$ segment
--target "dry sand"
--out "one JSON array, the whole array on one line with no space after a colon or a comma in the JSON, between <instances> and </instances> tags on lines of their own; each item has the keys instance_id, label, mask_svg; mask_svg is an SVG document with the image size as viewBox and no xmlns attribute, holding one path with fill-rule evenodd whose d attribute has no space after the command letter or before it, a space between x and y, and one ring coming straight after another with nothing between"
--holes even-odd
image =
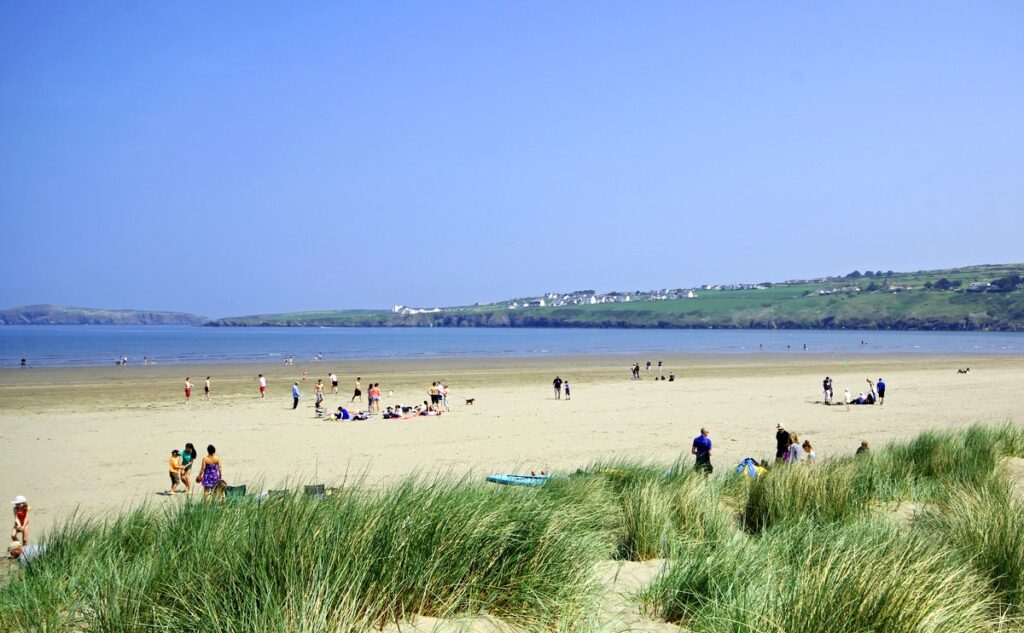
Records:
<instances>
[{"instance_id":1,"label":"dry sand","mask_svg":"<svg viewBox=\"0 0 1024 633\"><path fill-rule=\"evenodd\" d=\"M634 358L610 357L323 363L287 367L246 365L0 370L0 438L5 448L0 474L0 498L27 495L33 508L32 527L37 535L74 511L103 516L122 506L143 502L166 504L181 501L157 494L167 489L166 461L170 451L192 441L202 454L208 443L217 445L229 483L247 483L252 492L278 486L282 481L340 483L363 473L368 484L384 484L410 472L481 475L536 470L570 472L595 460L626 457L669 463L688 451L701 425L709 427L715 446L713 464L723 472L744 456L772 457L777 422L813 442L819 458L850 454L864 438L876 447L930 428L953 428L980 422L1024 421L1024 405L1020 398L1024 366L1023 357L817 356L795 355L664 358L678 381L653 381L656 370L632 382L627 369ZM432 380L446 380L452 387L452 412L439 417L335 423L313 418L313 384L333 370L341 376L341 394L327 396L330 409L349 400L355 376L382 383L384 405L422 403ZM855 395L866 387L865 379L884 377L890 388L885 406L826 407L819 404L821 379L831 374L838 398L847 385ZM572 382L572 401L555 401L550 384L556 373ZM293 412L290 387L305 368L312 376L300 384L304 398ZM191 406L183 403L183 379L188 374L196 385ZM259 399L255 377L261 370L269 380L268 398ZM213 401L202 401L202 384L212 374ZM971 375L957 375L957 367L971 366Z\"/></svg>"}]
</instances>

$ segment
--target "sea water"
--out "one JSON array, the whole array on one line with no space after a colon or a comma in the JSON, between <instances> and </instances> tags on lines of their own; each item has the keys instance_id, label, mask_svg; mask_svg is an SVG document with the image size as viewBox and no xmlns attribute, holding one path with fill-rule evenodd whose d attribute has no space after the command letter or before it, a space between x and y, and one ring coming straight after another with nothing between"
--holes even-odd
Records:
<instances>
[{"instance_id":1,"label":"sea water","mask_svg":"<svg viewBox=\"0 0 1024 633\"><path fill-rule=\"evenodd\" d=\"M326 360L395 359L481 357L533 357L575 355L636 355L629 362L657 361L657 355L675 353L713 354L802 353L812 353L863 354L1024 354L1024 333L966 332L772 330L677 330L501 328L242 328L167 326L0 326L0 367L16 367L24 357L30 366L83 366L112 364L125 355L131 365L142 364L144 356L157 364L271 362L293 357L298 361L311 361L319 353Z\"/></svg>"}]
</instances>

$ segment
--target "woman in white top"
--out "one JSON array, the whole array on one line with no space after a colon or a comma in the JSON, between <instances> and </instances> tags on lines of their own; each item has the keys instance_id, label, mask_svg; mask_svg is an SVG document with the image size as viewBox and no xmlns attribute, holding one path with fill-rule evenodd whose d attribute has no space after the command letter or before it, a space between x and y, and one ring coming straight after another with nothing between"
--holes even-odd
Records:
<instances>
[{"instance_id":1,"label":"woman in white top","mask_svg":"<svg viewBox=\"0 0 1024 633\"><path fill-rule=\"evenodd\" d=\"M813 464L816 460L816 456L812 445L809 440L805 440L802 445L802 449L805 455L806 462L809 464Z\"/></svg>"}]
</instances>

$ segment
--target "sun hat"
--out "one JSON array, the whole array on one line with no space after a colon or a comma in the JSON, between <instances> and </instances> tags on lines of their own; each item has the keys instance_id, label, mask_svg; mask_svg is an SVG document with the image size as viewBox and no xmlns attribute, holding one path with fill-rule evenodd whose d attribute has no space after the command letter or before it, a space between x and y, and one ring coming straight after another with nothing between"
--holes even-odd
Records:
<instances>
[{"instance_id":1,"label":"sun hat","mask_svg":"<svg viewBox=\"0 0 1024 633\"><path fill-rule=\"evenodd\" d=\"M16 506L23 503L27 503L27 499L26 497L22 495L17 495L11 503Z\"/></svg>"},{"instance_id":2,"label":"sun hat","mask_svg":"<svg viewBox=\"0 0 1024 633\"><path fill-rule=\"evenodd\" d=\"M20 548L22 547L22 543L18 541L11 541L8 547L8 552L10 552L14 550L15 549Z\"/></svg>"}]
</instances>

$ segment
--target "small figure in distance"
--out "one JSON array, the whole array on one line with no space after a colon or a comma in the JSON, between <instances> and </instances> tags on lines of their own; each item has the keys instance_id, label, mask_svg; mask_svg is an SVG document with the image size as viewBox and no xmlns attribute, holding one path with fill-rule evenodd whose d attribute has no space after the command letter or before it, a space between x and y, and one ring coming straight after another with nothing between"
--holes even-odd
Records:
<instances>
[{"instance_id":1,"label":"small figure in distance","mask_svg":"<svg viewBox=\"0 0 1024 633\"><path fill-rule=\"evenodd\" d=\"M211 377L207 376L205 381L204 388L204 401L210 401L211 391L212 393L211 382Z\"/></svg>"},{"instance_id":2,"label":"small figure in distance","mask_svg":"<svg viewBox=\"0 0 1024 633\"><path fill-rule=\"evenodd\" d=\"M555 396L555 399L561 399L562 386L563 382L561 378L557 374L554 380L553 379L553 384Z\"/></svg>"},{"instance_id":3,"label":"small figure in distance","mask_svg":"<svg viewBox=\"0 0 1024 633\"><path fill-rule=\"evenodd\" d=\"M297 382L294 382L292 390L293 400L293 410L297 409L299 403L300 397L300 391Z\"/></svg>"},{"instance_id":4,"label":"small figure in distance","mask_svg":"<svg viewBox=\"0 0 1024 633\"><path fill-rule=\"evenodd\" d=\"M265 398L266 388L267 390L267 385L266 380L263 374L258 374L258 383L260 395L261 399Z\"/></svg>"},{"instance_id":5,"label":"small figure in distance","mask_svg":"<svg viewBox=\"0 0 1024 633\"><path fill-rule=\"evenodd\" d=\"M651 371L652 363L649 359L646 363L646 368L647 372L650 372Z\"/></svg>"},{"instance_id":6,"label":"small figure in distance","mask_svg":"<svg viewBox=\"0 0 1024 633\"><path fill-rule=\"evenodd\" d=\"M662 375L663 367L663 363L660 359L657 364L658 368L659 376L660 378Z\"/></svg>"},{"instance_id":7,"label":"small figure in distance","mask_svg":"<svg viewBox=\"0 0 1024 633\"><path fill-rule=\"evenodd\" d=\"M867 454L870 452L869 444L867 440L862 440L860 447L858 447L856 451L856 455L859 456Z\"/></svg>"},{"instance_id":8,"label":"small figure in distance","mask_svg":"<svg viewBox=\"0 0 1024 633\"><path fill-rule=\"evenodd\" d=\"M568 380L564 381L565 400L571 400L571 392L570 385Z\"/></svg>"},{"instance_id":9,"label":"small figure in distance","mask_svg":"<svg viewBox=\"0 0 1024 633\"><path fill-rule=\"evenodd\" d=\"M708 475L713 472L713 467L710 460L712 452L712 442L709 437L709 431L706 427L702 427L699 435L693 441L691 452L695 457L695 461L694 470Z\"/></svg>"},{"instance_id":10,"label":"small figure in distance","mask_svg":"<svg viewBox=\"0 0 1024 633\"><path fill-rule=\"evenodd\" d=\"M833 396L832 381L830 377L827 375L823 381L824 399L824 405L832 405Z\"/></svg>"},{"instance_id":11,"label":"small figure in distance","mask_svg":"<svg viewBox=\"0 0 1024 633\"><path fill-rule=\"evenodd\" d=\"M350 398L350 403L358 399L361 405L362 403L361 378L362 377L357 377L354 387L354 393L351 399Z\"/></svg>"},{"instance_id":12,"label":"small figure in distance","mask_svg":"<svg viewBox=\"0 0 1024 633\"><path fill-rule=\"evenodd\" d=\"M850 411L850 406L852 397L848 388L845 389L844 400L846 411Z\"/></svg>"},{"instance_id":13,"label":"small figure in distance","mask_svg":"<svg viewBox=\"0 0 1024 633\"><path fill-rule=\"evenodd\" d=\"M877 395L878 399L878 403L880 406L884 404L884 399L885 395L886 385L882 378L879 378L876 384Z\"/></svg>"},{"instance_id":14,"label":"small figure in distance","mask_svg":"<svg viewBox=\"0 0 1024 633\"><path fill-rule=\"evenodd\" d=\"M338 378L335 373L331 372L329 375L329 379L331 383L332 389L332 394L338 394Z\"/></svg>"},{"instance_id":15,"label":"small figure in distance","mask_svg":"<svg viewBox=\"0 0 1024 633\"><path fill-rule=\"evenodd\" d=\"M675 381L675 377L674 372L670 372L668 379L669 382L671 382Z\"/></svg>"},{"instance_id":16,"label":"small figure in distance","mask_svg":"<svg viewBox=\"0 0 1024 633\"><path fill-rule=\"evenodd\" d=\"M27 367L28 363L28 362L27 358L24 358L24 357L20 359L20 366L23 367Z\"/></svg>"},{"instance_id":17,"label":"small figure in distance","mask_svg":"<svg viewBox=\"0 0 1024 633\"><path fill-rule=\"evenodd\" d=\"M191 403L191 393L194 385L191 382L190 377L186 377L184 385L185 401L186 405Z\"/></svg>"}]
</instances>

